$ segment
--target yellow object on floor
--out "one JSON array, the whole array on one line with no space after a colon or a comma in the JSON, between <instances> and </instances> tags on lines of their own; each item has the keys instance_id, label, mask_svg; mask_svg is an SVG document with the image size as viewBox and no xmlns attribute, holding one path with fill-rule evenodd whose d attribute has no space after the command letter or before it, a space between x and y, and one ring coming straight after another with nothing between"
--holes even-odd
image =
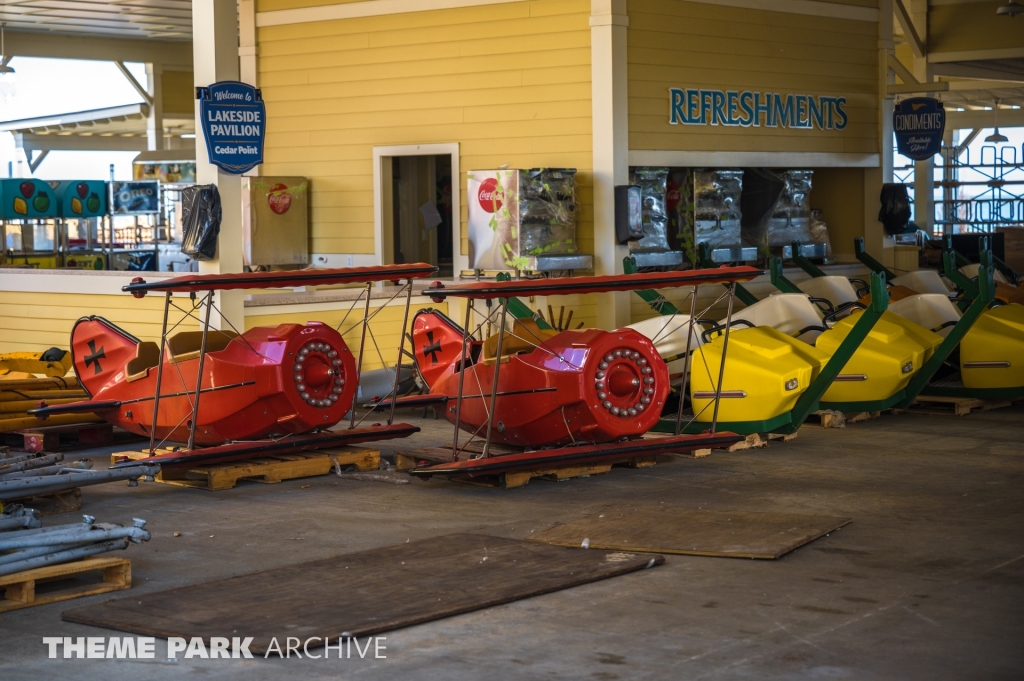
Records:
<instances>
[{"instance_id":1,"label":"yellow object on floor","mask_svg":"<svg viewBox=\"0 0 1024 681\"><path fill-rule=\"evenodd\" d=\"M1010 388L1024 386L1024 305L1008 304L987 310L981 315L961 342L960 347L961 377L966 388Z\"/></svg>"},{"instance_id":2,"label":"yellow object on floor","mask_svg":"<svg viewBox=\"0 0 1024 681\"><path fill-rule=\"evenodd\" d=\"M0 354L0 380L9 379L23 379L35 376L58 377L65 376L72 367L71 353L57 348L52 348L44 352L19 352Z\"/></svg>"},{"instance_id":3,"label":"yellow object on floor","mask_svg":"<svg viewBox=\"0 0 1024 681\"><path fill-rule=\"evenodd\" d=\"M799 396L805 391L827 361L828 355L820 350L770 327L736 328L730 331L727 359L718 418L719 422L752 421L766 421L792 410ZM724 336L720 335L694 351L691 367L691 399L697 422L711 422L713 415L713 402L721 364Z\"/></svg>"},{"instance_id":4,"label":"yellow object on floor","mask_svg":"<svg viewBox=\"0 0 1024 681\"><path fill-rule=\"evenodd\" d=\"M822 398L822 402L861 402L885 400L904 388L942 341L941 336L887 310L878 321L847 363ZM859 314L851 314L817 337L815 347L831 357L859 319Z\"/></svg>"}]
</instances>

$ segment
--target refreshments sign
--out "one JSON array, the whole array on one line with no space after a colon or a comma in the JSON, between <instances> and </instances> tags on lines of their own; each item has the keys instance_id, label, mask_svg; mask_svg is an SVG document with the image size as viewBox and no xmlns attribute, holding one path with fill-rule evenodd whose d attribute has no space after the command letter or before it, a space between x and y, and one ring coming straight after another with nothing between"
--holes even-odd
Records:
<instances>
[{"instance_id":1,"label":"refreshments sign","mask_svg":"<svg viewBox=\"0 0 1024 681\"><path fill-rule=\"evenodd\" d=\"M849 120L846 110L847 99L843 97L753 92L749 91L669 88L670 124L697 125L834 130L846 129Z\"/></svg>"},{"instance_id":2,"label":"refreshments sign","mask_svg":"<svg viewBox=\"0 0 1024 681\"><path fill-rule=\"evenodd\" d=\"M200 101L201 119L209 160L213 164L229 174L241 174L262 163L265 133L265 106L259 89L238 81L222 81L203 88L197 88L197 97Z\"/></svg>"},{"instance_id":3,"label":"refreshments sign","mask_svg":"<svg viewBox=\"0 0 1024 681\"><path fill-rule=\"evenodd\" d=\"M896 104L893 116L893 125L899 153L914 160L927 160L940 151L945 122L945 114L943 104L934 98L919 97L906 99Z\"/></svg>"}]
</instances>

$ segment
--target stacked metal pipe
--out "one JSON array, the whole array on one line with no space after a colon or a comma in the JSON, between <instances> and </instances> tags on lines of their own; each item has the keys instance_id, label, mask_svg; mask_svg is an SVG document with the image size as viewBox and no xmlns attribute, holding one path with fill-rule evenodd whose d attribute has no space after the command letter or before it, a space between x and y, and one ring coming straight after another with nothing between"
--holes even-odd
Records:
<instances>
[{"instance_id":1,"label":"stacked metal pipe","mask_svg":"<svg viewBox=\"0 0 1024 681\"><path fill-rule=\"evenodd\" d=\"M0 501L26 498L91 485L120 480L128 480L130 486L135 486L139 477L151 478L160 471L159 465L145 465L117 470L97 471L89 470L91 463L81 461L63 464L63 453L45 455L25 454L0 458Z\"/></svg>"},{"instance_id":2,"label":"stacked metal pipe","mask_svg":"<svg viewBox=\"0 0 1024 681\"><path fill-rule=\"evenodd\" d=\"M151 538L149 531L145 530L146 520L133 519L133 527L124 527L116 524L96 523L94 516L84 515L82 523L42 528L37 526L24 529L0 532L0 576L46 566L59 564L111 551L126 549L129 543L143 543Z\"/></svg>"}]
</instances>

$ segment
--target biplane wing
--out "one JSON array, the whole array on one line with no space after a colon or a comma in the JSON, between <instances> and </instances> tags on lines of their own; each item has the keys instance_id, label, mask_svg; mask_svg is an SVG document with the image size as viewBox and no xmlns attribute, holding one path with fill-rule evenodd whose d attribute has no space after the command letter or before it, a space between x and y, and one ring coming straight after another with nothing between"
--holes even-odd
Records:
<instances>
[{"instance_id":1,"label":"biplane wing","mask_svg":"<svg viewBox=\"0 0 1024 681\"><path fill-rule=\"evenodd\" d=\"M193 450L171 451L142 459L122 461L114 465L111 470L156 463L165 468L222 463L256 456L332 448L365 442L407 437L420 431L419 427L401 423L388 425L376 425L368 427L300 434L277 440L268 439L256 442L235 442Z\"/></svg>"},{"instance_id":2,"label":"biplane wing","mask_svg":"<svg viewBox=\"0 0 1024 681\"><path fill-rule=\"evenodd\" d=\"M679 271L555 278L493 282L480 282L449 287L435 285L424 289L422 293L438 302L450 296L473 299L487 299L532 296L561 295L622 291L631 291L642 288L656 289L686 287L710 284L725 284L751 280L766 273L756 268L747 266L738 266Z\"/></svg>"},{"instance_id":3,"label":"biplane wing","mask_svg":"<svg viewBox=\"0 0 1024 681\"><path fill-rule=\"evenodd\" d=\"M694 434L617 442L545 449L505 455L456 461L414 468L408 473L425 478L437 475L472 477L516 472L563 468L570 465L579 466L611 461L704 449L726 447L740 441L744 437L730 432Z\"/></svg>"},{"instance_id":4,"label":"biplane wing","mask_svg":"<svg viewBox=\"0 0 1024 681\"><path fill-rule=\"evenodd\" d=\"M150 292L179 293L205 292L219 290L282 288L313 285L332 285L425 278L435 273L438 267L424 263L394 265L266 272L257 272L214 274L197 274L150 282L138 277L121 289L138 297L142 297Z\"/></svg>"}]
</instances>

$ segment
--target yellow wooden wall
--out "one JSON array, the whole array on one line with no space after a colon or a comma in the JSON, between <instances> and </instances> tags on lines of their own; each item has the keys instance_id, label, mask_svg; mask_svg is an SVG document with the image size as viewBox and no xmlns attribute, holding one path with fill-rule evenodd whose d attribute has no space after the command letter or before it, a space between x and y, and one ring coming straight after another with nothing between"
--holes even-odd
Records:
<instances>
[{"instance_id":1,"label":"yellow wooden wall","mask_svg":"<svg viewBox=\"0 0 1024 681\"><path fill-rule=\"evenodd\" d=\"M877 23L672 0L628 0L629 126L630 150L826 152L878 153L878 116ZM849 123L843 131L832 130L669 124L669 92L670 87L845 96Z\"/></svg>"},{"instance_id":2,"label":"yellow wooden wall","mask_svg":"<svg viewBox=\"0 0 1024 681\"><path fill-rule=\"evenodd\" d=\"M864 235L865 214L864 216L864 170L859 168L819 168L814 170L810 200L811 208L822 210L822 218L827 225L833 253L840 262L856 262L853 244L855 238Z\"/></svg>"},{"instance_id":3,"label":"yellow wooden wall","mask_svg":"<svg viewBox=\"0 0 1024 681\"><path fill-rule=\"evenodd\" d=\"M101 316L143 340L158 342L162 322L163 296L148 296L142 299L135 299L125 295L100 295L20 292L0 291L0 353L42 351L52 347L68 349L72 327L79 318L90 315ZM179 316L171 319L172 324Z\"/></svg>"},{"instance_id":4,"label":"yellow wooden wall","mask_svg":"<svg viewBox=\"0 0 1024 681\"><path fill-rule=\"evenodd\" d=\"M466 171L509 165L513 167L561 166L578 168L579 243L584 252L593 252L591 110L589 0L535 0L483 6L258 28L258 79L268 111L264 175L301 175L311 178L311 236L314 253L374 253L372 150L374 146L459 142L462 196L463 254L466 250ZM263 11L318 5L317 0L260 0L256 9Z\"/></svg>"},{"instance_id":5,"label":"yellow wooden wall","mask_svg":"<svg viewBox=\"0 0 1024 681\"><path fill-rule=\"evenodd\" d=\"M345 342L355 355L358 351L361 329L362 305L352 312L343 325L338 327L352 303L337 303L326 309L313 312L287 312L275 311L272 307L262 308L248 308L245 320L246 329L258 326L276 326L283 323L304 324L309 321L320 321L341 331ZM367 335L363 367L367 371L395 365L405 309L403 299L402 304L393 304L385 307L375 314L369 326L372 333ZM409 317L410 323L417 310L430 307L447 314L448 307L446 303L427 303L411 306ZM384 300L371 300L371 315L379 309ZM408 351L410 347L407 339L405 346Z\"/></svg>"},{"instance_id":6,"label":"yellow wooden wall","mask_svg":"<svg viewBox=\"0 0 1024 681\"><path fill-rule=\"evenodd\" d=\"M194 76L192 71L164 71L161 76L161 88L163 100L163 109L165 113L189 113L195 111L195 103Z\"/></svg>"}]
</instances>

